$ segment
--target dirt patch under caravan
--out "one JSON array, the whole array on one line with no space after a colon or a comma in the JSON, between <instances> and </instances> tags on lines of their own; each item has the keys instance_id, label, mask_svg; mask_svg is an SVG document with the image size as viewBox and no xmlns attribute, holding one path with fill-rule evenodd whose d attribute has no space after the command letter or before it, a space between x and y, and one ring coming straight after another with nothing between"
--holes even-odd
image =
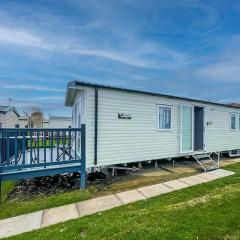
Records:
<instances>
[{"instance_id":1,"label":"dirt patch under caravan","mask_svg":"<svg viewBox=\"0 0 240 240\"><path fill-rule=\"evenodd\" d=\"M143 164L143 169L134 171L117 170L117 175L111 177L111 173L106 176L104 174L100 174L94 179L88 179L88 188L93 188L96 196L101 196L106 194L119 192L135 188L163 182L193 175L203 171L195 161L188 160L184 159L177 159L174 165L168 161L158 161L158 168L155 168L154 162ZM36 178L34 179L21 181L9 195L10 199L23 198L33 198L42 195L53 195L57 193L68 192L79 189L79 174L66 174L64 175L59 175ZM224 166L235 163L240 161L240 158L225 158L220 160L220 166Z\"/></svg>"}]
</instances>

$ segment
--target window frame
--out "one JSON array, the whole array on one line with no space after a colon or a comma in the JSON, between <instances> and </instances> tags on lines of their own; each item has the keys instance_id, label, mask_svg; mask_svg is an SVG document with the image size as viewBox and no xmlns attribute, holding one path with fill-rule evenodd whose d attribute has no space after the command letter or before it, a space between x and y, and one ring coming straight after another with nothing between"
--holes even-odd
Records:
<instances>
[{"instance_id":1,"label":"window frame","mask_svg":"<svg viewBox=\"0 0 240 240\"><path fill-rule=\"evenodd\" d=\"M230 130L235 131L239 128L237 127L239 124L239 122L237 120L237 113L230 113L229 116ZM235 128L232 128L232 116L235 116Z\"/></svg>"},{"instance_id":2,"label":"window frame","mask_svg":"<svg viewBox=\"0 0 240 240\"><path fill-rule=\"evenodd\" d=\"M173 105L161 104L157 104L157 130L160 131L172 131L173 129ZM160 128L160 108L169 108L170 110L171 117L170 118L170 128Z\"/></svg>"}]
</instances>

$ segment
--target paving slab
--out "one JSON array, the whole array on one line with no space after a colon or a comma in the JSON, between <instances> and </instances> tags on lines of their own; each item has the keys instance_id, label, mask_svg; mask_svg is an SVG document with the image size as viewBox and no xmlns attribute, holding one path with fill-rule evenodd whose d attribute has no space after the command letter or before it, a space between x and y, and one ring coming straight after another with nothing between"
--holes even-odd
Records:
<instances>
[{"instance_id":1,"label":"paving slab","mask_svg":"<svg viewBox=\"0 0 240 240\"><path fill-rule=\"evenodd\" d=\"M178 180L173 180L171 181L166 182L162 183L164 184L171 188L175 190L183 189L184 188L188 187L190 186L186 183L184 183Z\"/></svg>"},{"instance_id":2,"label":"paving slab","mask_svg":"<svg viewBox=\"0 0 240 240\"><path fill-rule=\"evenodd\" d=\"M26 232L33 231L31 230L39 229L41 225L41 223L43 211L39 211L37 212L36 212L19 216L6 219L0 220L0 238L7 237L8 237Z\"/></svg>"},{"instance_id":3,"label":"paving slab","mask_svg":"<svg viewBox=\"0 0 240 240\"><path fill-rule=\"evenodd\" d=\"M114 195L110 195L102 197L101 197L84 201L77 203L77 206L80 217L91 214L104 211L118 206L122 205L121 201Z\"/></svg>"},{"instance_id":4,"label":"paving slab","mask_svg":"<svg viewBox=\"0 0 240 240\"><path fill-rule=\"evenodd\" d=\"M222 177L212 174L211 175L208 171L207 173L202 173L195 176L198 176L202 178L204 178L210 180L215 180L219 178L220 178Z\"/></svg>"},{"instance_id":5,"label":"paving slab","mask_svg":"<svg viewBox=\"0 0 240 240\"><path fill-rule=\"evenodd\" d=\"M43 215L41 227L44 227L66 221L71 219L75 219L79 217L78 209L77 208L76 204L71 204L67 205L54 208L44 210Z\"/></svg>"},{"instance_id":6,"label":"paving slab","mask_svg":"<svg viewBox=\"0 0 240 240\"><path fill-rule=\"evenodd\" d=\"M173 189L161 183L162 184L157 184L145 187L140 188L136 189L143 195L147 198L149 198L164 194L169 192L174 191Z\"/></svg>"},{"instance_id":7,"label":"paving slab","mask_svg":"<svg viewBox=\"0 0 240 240\"><path fill-rule=\"evenodd\" d=\"M209 179L203 178L196 175L194 176L192 176L179 179L179 181L180 181L187 184L191 186L203 183L210 181Z\"/></svg>"},{"instance_id":8,"label":"paving slab","mask_svg":"<svg viewBox=\"0 0 240 240\"><path fill-rule=\"evenodd\" d=\"M147 198L141 194L141 193L136 190L129 190L131 191L127 191L115 194L120 200L123 204L126 204L134 202L139 200L143 200Z\"/></svg>"},{"instance_id":9,"label":"paving slab","mask_svg":"<svg viewBox=\"0 0 240 240\"><path fill-rule=\"evenodd\" d=\"M219 169L209 172L211 174L216 175L220 177L224 177L229 176L234 174L234 172L222 169Z\"/></svg>"}]
</instances>

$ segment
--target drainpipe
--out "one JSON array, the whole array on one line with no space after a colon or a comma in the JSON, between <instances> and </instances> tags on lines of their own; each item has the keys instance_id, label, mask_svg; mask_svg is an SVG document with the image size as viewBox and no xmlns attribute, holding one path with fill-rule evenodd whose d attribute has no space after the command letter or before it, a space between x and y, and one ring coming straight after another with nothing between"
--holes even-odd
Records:
<instances>
[{"instance_id":1,"label":"drainpipe","mask_svg":"<svg viewBox=\"0 0 240 240\"><path fill-rule=\"evenodd\" d=\"M95 132L94 147L94 165L97 165L97 157L98 145L97 147L98 143L98 89L96 86L95 91Z\"/></svg>"}]
</instances>

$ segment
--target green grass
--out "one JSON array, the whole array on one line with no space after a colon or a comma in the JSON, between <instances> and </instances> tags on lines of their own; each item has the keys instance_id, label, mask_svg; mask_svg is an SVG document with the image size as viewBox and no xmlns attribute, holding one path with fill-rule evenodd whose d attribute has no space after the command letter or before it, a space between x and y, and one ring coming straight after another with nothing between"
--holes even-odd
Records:
<instances>
[{"instance_id":1,"label":"green grass","mask_svg":"<svg viewBox=\"0 0 240 240\"><path fill-rule=\"evenodd\" d=\"M16 181L5 181L4 183L3 181L2 187L1 191L2 190L1 194L2 200L1 198L2 202L5 202L6 201L8 197L8 193L12 191L14 189L14 185L18 182Z\"/></svg>"},{"instance_id":2,"label":"green grass","mask_svg":"<svg viewBox=\"0 0 240 240\"><path fill-rule=\"evenodd\" d=\"M59 224L39 230L12 237L11 239L18 240L22 239L27 240L42 240L46 239L57 240L66 239L70 240L83 239L99 239L134 240L143 239L147 240L162 239L166 240L199 239L222 239L231 240L240 239L240 164L236 164L225 168L235 171L235 175L185 189L150 199L146 201L141 201L104 212L100 214L96 214L78 219Z\"/></svg>"},{"instance_id":3,"label":"green grass","mask_svg":"<svg viewBox=\"0 0 240 240\"><path fill-rule=\"evenodd\" d=\"M7 200L7 195L12 189L15 182L12 182L8 181L10 182L3 182L3 196L4 200L0 205L0 219L11 217L27 213L38 211L43 209L50 208L67 204L84 200L91 198L94 192L94 191L93 187L87 190L77 190L69 192L64 193L60 193L50 196L45 196L47 195L42 196L40 195L36 198L25 200L27 199L21 199Z\"/></svg>"},{"instance_id":4,"label":"green grass","mask_svg":"<svg viewBox=\"0 0 240 240\"><path fill-rule=\"evenodd\" d=\"M32 143L32 147L35 148L40 147L38 148L43 148L44 146L44 141L41 137L38 141L36 139L35 141L27 140L27 144L26 144L29 149L31 146L31 141ZM49 138L47 138L46 141L46 147L51 147L51 144L54 146L52 147L57 146L57 142L60 145L62 145L64 140L60 139L57 141L57 140L55 137L52 142L51 142ZM69 144L69 138L65 138L65 142L64 144L67 145Z\"/></svg>"}]
</instances>

